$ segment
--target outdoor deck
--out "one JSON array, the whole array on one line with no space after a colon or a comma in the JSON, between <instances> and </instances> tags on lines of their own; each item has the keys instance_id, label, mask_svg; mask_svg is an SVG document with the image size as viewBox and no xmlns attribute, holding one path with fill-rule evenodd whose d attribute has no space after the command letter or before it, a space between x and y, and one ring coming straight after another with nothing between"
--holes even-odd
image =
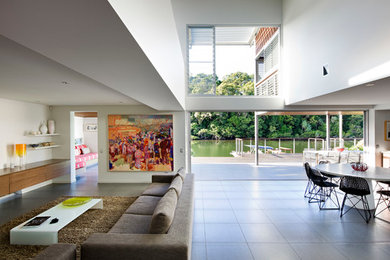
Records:
<instances>
[{"instance_id":1,"label":"outdoor deck","mask_svg":"<svg viewBox=\"0 0 390 260\"><path fill-rule=\"evenodd\" d=\"M255 163L255 155L253 154L246 153L241 157L191 157L192 163L206 163L208 164L213 163L223 164L238 163L240 164L245 163ZM293 154L288 153L284 154L259 154L259 164L266 163L274 163L287 164L285 163L293 164L297 164L302 165L303 158L303 154Z\"/></svg>"}]
</instances>

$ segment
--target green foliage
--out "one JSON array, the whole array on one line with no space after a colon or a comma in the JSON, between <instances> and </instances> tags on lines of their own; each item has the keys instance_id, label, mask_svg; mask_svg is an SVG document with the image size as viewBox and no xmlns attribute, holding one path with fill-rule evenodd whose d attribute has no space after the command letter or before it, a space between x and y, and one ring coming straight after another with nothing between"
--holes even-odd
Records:
<instances>
[{"instance_id":1,"label":"green foliage","mask_svg":"<svg viewBox=\"0 0 390 260\"><path fill-rule=\"evenodd\" d=\"M231 96L238 95L254 95L254 90L253 75L249 75L246 73L241 72L237 72L231 74L224 77L221 83L217 85L216 91L216 95L227 95Z\"/></svg>"},{"instance_id":2,"label":"green foliage","mask_svg":"<svg viewBox=\"0 0 390 260\"><path fill-rule=\"evenodd\" d=\"M254 112L193 112L191 115L191 135L193 139L217 139L254 138ZM279 116L259 116L259 122L258 129L260 137L273 138L315 137L326 138L326 117L321 115L299 115L295 116L287 115ZM190 78L190 87L191 93L208 94L212 94L212 84L216 83L216 95L254 95L253 76L241 72L237 72L226 76L222 81L214 79L212 75L200 74ZM346 138L363 138L363 115L343 115L343 136ZM338 137L339 133L339 129L338 116L331 116L330 133L332 137Z\"/></svg>"},{"instance_id":3,"label":"green foliage","mask_svg":"<svg viewBox=\"0 0 390 260\"><path fill-rule=\"evenodd\" d=\"M213 91L213 87L215 84L217 85L221 82L211 74L207 74L201 73L202 74L198 74L195 76L191 76L189 80L189 92L193 94L214 94Z\"/></svg>"}]
</instances>

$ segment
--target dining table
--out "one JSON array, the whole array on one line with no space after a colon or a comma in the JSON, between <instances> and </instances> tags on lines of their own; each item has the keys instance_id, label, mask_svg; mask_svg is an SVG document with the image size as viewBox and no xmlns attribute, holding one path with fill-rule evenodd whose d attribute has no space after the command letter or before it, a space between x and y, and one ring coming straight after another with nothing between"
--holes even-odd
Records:
<instances>
[{"instance_id":1,"label":"dining table","mask_svg":"<svg viewBox=\"0 0 390 260\"><path fill-rule=\"evenodd\" d=\"M377 181L390 181L390 168L386 168L380 167L369 166L366 171L357 171L352 168L351 164L343 163L337 163L335 164L320 164L314 167L319 171L326 174L335 176L340 177L347 176L358 177L362 178L366 180L369 186L370 190L370 195L366 196L369 204L369 208L374 211L375 207L375 189ZM363 205L359 204L358 203L357 207L363 209Z\"/></svg>"}]
</instances>

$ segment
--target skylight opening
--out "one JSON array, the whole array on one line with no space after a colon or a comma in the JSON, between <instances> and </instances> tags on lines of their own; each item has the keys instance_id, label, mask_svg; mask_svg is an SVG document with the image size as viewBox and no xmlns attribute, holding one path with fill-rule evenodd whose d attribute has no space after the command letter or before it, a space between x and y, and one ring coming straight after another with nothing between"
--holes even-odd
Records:
<instances>
[{"instance_id":1,"label":"skylight opening","mask_svg":"<svg viewBox=\"0 0 390 260\"><path fill-rule=\"evenodd\" d=\"M256 88L255 83L267 73L264 70L278 61L278 55L274 54L275 58L270 57L269 53L264 51L261 47L268 46L267 42L262 43L258 41L274 39L273 34L278 31L278 27L232 26L228 27L220 26L210 26L206 27L188 27L188 95L199 95L250 96L256 94ZM263 36L265 31L270 31L271 33L268 38ZM261 51L263 51L262 57L259 57ZM279 51L279 49L275 49L274 53Z\"/></svg>"}]
</instances>

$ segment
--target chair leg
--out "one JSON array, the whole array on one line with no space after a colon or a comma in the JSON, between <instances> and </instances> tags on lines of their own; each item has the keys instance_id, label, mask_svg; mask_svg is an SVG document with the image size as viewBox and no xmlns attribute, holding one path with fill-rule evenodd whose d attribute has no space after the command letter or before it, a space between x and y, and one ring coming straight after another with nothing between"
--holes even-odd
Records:
<instances>
[{"instance_id":1,"label":"chair leg","mask_svg":"<svg viewBox=\"0 0 390 260\"><path fill-rule=\"evenodd\" d=\"M340 216L341 218L343 215L343 210L345 205L346 197L347 199L347 194L345 194L343 200L341 209Z\"/></svg>"},{"instance_id":2,"label":"chair leg","mask_svg":"<svg viewBox=\"0 0 390 260\"><path fill-rule=\"evenodd\" d=\"M367 200L366 196L362 196L361 199L363 204L364 212L364 218L367 224L368 222L369 224L369 222L371 218L371 212L369 208L368 200Z\"/></svg>"},{"instance_id":3,"label":"chair leg","mask_svg":"<svg viewBox=\"0 0 390 260\"><path fill-rule=\"evenodd\" d=\"M319 205L320 210L338 210L340 209L340 205L339 202L335 188L330 187L330 188L323 190L325 189L321 188L321 199ZM329 200L337 207L327 207L326 209L325 205L328 200ZM336 203L332 197L332 193L335 198L336 198Z\"/></svg>"},{"instance_id":4,"label":"chair leg","mask_svg":"<svg viewBox=\"0 0 390 260\"><path fill-rule=\"evenodd\" d=\"M311 185L312 187L311 182L309 179L305 190L304 197L307 198L309 197L309 193L311 192Z\"/></svg>"},{"instance_id":5,"label":"chair leg","mask_svg":"<svg viewBox=\"0 0 390 260\"><path fill-rule=\"evenodd\" d=\"M384 198L382 194L381 194L378 200L373 216L373 218L377 217L377 216L387 209L389 209L390 211L390 200L389 202L388 198ZM377 212L380 204L383 204L384 202L385 206L381 211Z\"/></svg>"}]
</instances>

